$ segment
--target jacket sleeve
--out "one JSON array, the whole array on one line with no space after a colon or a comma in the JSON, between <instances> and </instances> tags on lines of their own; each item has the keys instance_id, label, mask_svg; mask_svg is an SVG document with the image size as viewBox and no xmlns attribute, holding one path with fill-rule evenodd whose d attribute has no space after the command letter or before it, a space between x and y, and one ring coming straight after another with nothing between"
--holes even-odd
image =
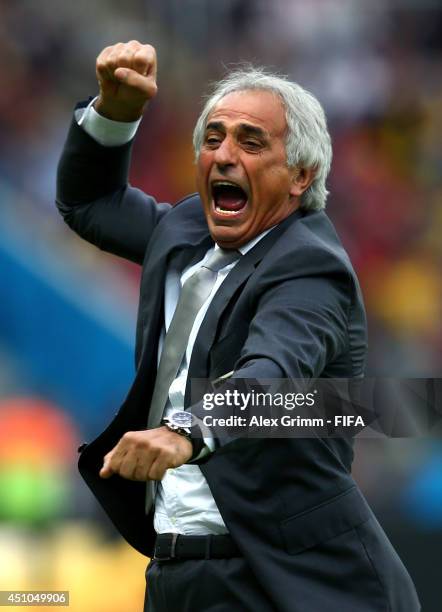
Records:
<instances>
[{"instance_id":1,"label":"jacket sleeve","mask_svg":"<svg viewBox=\"0 0 442 612\"><path fill-rule=\"evenodd\" d=\"M237 389L245 392L249 390L244 379L258 382L263 379L308 379L320 377L326 366L347 349L348 335L348 314L351 298L351 282L346 272L328 276L302 277L282 282L268 288L261 296L239 358L236 362L232 376L220 387L216 389L216 394ZM216 425L210 428L218 448L238 438L229 434L228 428ZM233 414L245 416L241 410L227 406L218 406L215 417L226 418ZM191 411L201 422L207 413L202 401L192 406Z\"/></svg>"},{"instance_id":2,"label":"jacket sleeve","mask_svg":"<svg viewBox=\"0 0 442 612\"><path fill-rule=\"evenodd\" d=\"M235 365L235 371L242 371L241 377L269 376L268 371L276 378L315 378L321 376L326 366L334 360L346 347L348 337L347 329L351 290L349 276L343 271L338 274L297 278L279 283L265 291L259 299L257 310L251 322L248 335L239 359ZM265 368L259 365L259 360L265 360ZM269 359L273 364L270 368Z\"/></svg>"},{"instance_id":3,"label":"jacket sleeve","mask_svg":"<svg viewBox=\"0 0 442 612\"><path fill-rule=\"evenodd\" d=\"M73 118L58 166L56 204L66 223L79 235L102 250L106 251L138 263L142 263L148 242L156 225L171 207L167 204L157 204L154 198L128 185L128 176L132 142L121 146L105 147L99 144L86 133Z\"/></svg>"}]
</instances>

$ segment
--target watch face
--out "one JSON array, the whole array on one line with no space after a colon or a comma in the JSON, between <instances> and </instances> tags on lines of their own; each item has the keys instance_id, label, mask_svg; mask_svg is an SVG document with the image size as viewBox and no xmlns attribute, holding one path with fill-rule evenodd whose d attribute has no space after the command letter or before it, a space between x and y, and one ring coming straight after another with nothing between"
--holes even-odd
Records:
<instances>
[{"instance_id":1,"label":"watch face","mask_svg":"<svg viewBox=\"0 0 442 612\"><path fill-rule=\"evenodd\" d=\"M174 425L185 428L190 428L193 423L193 418L192 414L186 411L177 411L171 415L170 419Z\"/></svg>"}]
</instances>

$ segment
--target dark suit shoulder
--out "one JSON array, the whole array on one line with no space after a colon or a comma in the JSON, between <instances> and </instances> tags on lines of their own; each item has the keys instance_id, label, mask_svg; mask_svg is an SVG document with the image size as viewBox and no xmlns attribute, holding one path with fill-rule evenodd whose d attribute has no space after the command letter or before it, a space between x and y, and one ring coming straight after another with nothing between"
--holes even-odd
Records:
<instances>
[{"instance_id":1,"label":"dark suit shoulder","mask_svg":"<svg viewBox=\"0 0 442 612\"><path fill-rule=\"evenodd\" d=\"M338 274L343 274L348 277L356 278L352 265L331 221L323 211L298 211L291 217L282 222L286 226L272 246L260 265L265 269L267 265L273 281L276 269L281 280L303 276L324 276Z\"/></svg>"},{"instance_id":2,"label":"dark suit shoulder","mask_svg":"<svg viewBox=\"0 0 442 612\"><path fill-rule=\"evenodd\" d=\"M184 197L172 206L167 215L163 217L156 229L155 236L157 242L160 241L164 247L169 248L173 246L195 245L209 236L209 230L199 195L194 193Z\"/></svg>"},{"instance_id":3,"label":"dark suit shoulder","mask_svg":"<svg viewBox=\"0 0 442 612\"><path fill-rule=\"evenodd\" d=\"M194 192L185 196L173 205L173 215L176 219L180 218L195 221L193 222L202 223L207 229L207 224L201 199L198 193Z\"/></svg>"}]
</instances>

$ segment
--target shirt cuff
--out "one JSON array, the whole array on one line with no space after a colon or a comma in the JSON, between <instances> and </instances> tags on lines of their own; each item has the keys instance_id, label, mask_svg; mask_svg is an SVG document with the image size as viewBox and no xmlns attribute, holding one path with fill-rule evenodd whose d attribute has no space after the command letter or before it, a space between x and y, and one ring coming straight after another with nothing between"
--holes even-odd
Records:
<instances>
[{"instance_id":1,"label":"shirt cuff","mask_svg":"<svg viewBox=\"0 0 442 612\"><path fill-rule=\"evenodd\" d=\"M126 145L134 137L141 121L141 118L133 122L122 122L111 120L97 113L93 105L98 96L91 100L87 107L75 110L75 118L79 126L81 126L88 135L101 145L109 147Z\"/></svg>"}]
</instances>

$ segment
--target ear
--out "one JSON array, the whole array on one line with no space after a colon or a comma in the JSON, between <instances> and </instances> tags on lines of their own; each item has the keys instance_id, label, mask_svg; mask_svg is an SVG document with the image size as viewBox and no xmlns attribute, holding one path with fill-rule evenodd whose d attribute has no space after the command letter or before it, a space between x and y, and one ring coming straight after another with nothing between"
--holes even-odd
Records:
<instances>
[{"instance_id":1,"label":"ear","mask_svg":"<svg viewBox=\"0 0 442 612\"><path fill-rule=\"evenodd\" d=\"M317 171L313 168L297 168L299 167L293 169L292 182L291 180L290 192L289 192L291 196L299 197L310 187L315 177Z\"/></svg>"}]
</instances>

